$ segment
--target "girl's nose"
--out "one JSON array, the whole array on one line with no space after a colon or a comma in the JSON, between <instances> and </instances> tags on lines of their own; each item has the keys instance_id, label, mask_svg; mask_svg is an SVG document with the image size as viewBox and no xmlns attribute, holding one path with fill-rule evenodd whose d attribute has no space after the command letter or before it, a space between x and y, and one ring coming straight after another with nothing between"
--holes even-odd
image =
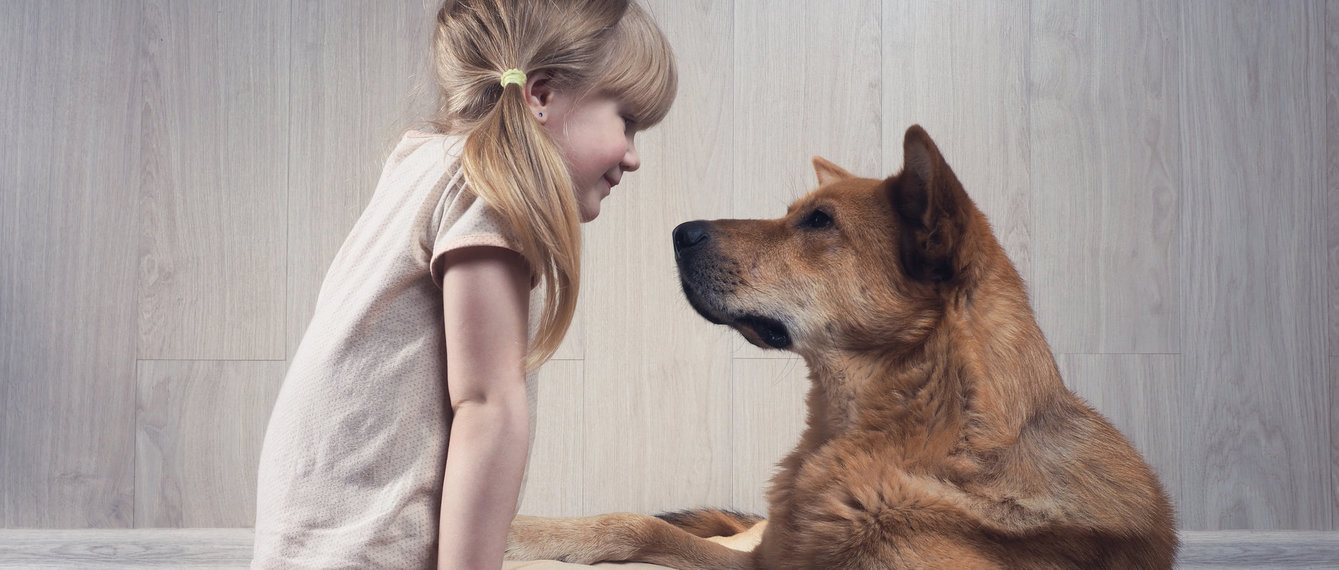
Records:
<instances>
[{"instance_id":1,"label":"girl's nose","mask_svg":"<svg viewBox=\"0 0 1339 570\"><path fill-rule=\"evenodd\" d=\"M620 163L620 166L624 172L636 171L640 166L640 157L632 140L629 140L627 150Z\"/></svg>"}]
</instances>

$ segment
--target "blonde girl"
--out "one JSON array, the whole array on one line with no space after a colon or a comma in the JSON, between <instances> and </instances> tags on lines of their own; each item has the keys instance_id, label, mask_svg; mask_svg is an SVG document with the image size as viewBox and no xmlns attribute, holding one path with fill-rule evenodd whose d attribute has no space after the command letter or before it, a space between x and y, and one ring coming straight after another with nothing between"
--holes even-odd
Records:
<instances>
[{"instance_id":1,"label":"blonde girl","mask_svg":"<svg viewBox=\"0 0 1339 570\"><path fill-rule=\"evenodd\" d=\"M597 217L601 202L627 173L641 166L633 135L663 119L676 93L676 75L669 43L644 10L626 0L448 0L439 11L433 44L441 101L430 132L409 132L388 159L373 198L332 263L307 332L292 361L270 421L260 461L254 568L500 568L508 525L516 511L533 424L532 373L559 345L572 319L580 281L580 223Z\"/></svg>"}]
</instances>

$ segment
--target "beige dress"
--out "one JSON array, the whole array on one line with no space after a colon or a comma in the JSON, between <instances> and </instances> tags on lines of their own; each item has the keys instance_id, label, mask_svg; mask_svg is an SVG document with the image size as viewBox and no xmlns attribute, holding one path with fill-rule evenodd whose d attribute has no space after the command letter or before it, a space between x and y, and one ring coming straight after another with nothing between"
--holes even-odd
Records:
<instances>
[{"instance_id":1,"label":"beige dress","mask_svg":"<svg viewBox=\"0 0 1339 570\"><path fill-rule=\"evenodd\" d=\"M501 218L466 188L457 162L463 139L410 131L389 157L373 198L334 259L324 281L311 323L292 361L269 422L259 466L256 538L252 568L431 568L435 561L441 490L451 415L445 387L446 366L441 279L433 261L452 249L481 245L517 249ZM534 377L529 377L533 435ZM532 295L532 323L537 298Z\"/></svg>"}]
</instances>

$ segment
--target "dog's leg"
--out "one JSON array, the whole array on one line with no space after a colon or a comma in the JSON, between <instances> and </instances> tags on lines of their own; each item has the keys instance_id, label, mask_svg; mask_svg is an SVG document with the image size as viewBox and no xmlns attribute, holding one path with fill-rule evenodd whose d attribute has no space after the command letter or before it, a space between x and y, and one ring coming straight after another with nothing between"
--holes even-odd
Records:
<instances>
[{"instance_id":1,"label":"dog's leg","mask_svg":"<svg viewBox=\"0 0 1339 570\"><path fill-rule=\"evenodd\" d=\"M696 536L655 517L630 513L617 513L580 518L550 518L519 516L512 522L506 557L510 560L538 560L547 559L584 564L608 561L621 562L643 562L663 565L682 570L747 570L752 568L752 553L735 550Z\"/></svg>"}]
</instances>

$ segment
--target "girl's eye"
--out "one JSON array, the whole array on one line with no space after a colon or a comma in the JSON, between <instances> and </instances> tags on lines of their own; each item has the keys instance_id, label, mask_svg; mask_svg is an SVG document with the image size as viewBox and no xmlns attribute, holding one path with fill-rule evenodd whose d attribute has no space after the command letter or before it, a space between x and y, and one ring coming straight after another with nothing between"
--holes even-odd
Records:
<instances>
[{"instance_id":1,"label":"girl's eye","mask_svg":"<svg viewBox=\"0 0 1339 570\"><path fill-rule=\"evenodd\" d=\"M826 213L821 210L815 209L807 216L802 220L801 225L804 227L814 229L822 229L830 227L833 223L833 219Z\"/></svg>"},{"instance_id":2,"label":"girl's eye","mask_svg":"<svg viewBox=\"0 0 1339 570\"><path fill-rule=\"evenodd\" d=\"M635 130L637 122L633 117L627 115L623 115L622 118L626 130L631 131Z\"/></svg>"}]
</instances>

